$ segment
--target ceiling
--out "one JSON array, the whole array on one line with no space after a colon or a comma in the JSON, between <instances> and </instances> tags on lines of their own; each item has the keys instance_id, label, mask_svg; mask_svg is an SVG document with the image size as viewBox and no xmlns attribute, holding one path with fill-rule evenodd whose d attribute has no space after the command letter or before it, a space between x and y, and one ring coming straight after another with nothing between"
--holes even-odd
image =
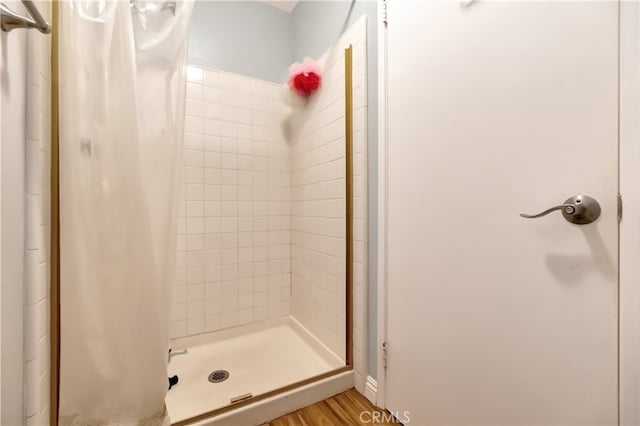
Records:
<instances>
[{"instance_id":1,"label":"ceiling","mask_svg":"<svg viewBox=\"0 0 640 426\"><path fill-rule=\"evenodd\" d=\"M272 1L268 0L260 0L267 4L278 9L291 13L297 4L299 0L276 0Z\"/></svg>"}]
</instances>

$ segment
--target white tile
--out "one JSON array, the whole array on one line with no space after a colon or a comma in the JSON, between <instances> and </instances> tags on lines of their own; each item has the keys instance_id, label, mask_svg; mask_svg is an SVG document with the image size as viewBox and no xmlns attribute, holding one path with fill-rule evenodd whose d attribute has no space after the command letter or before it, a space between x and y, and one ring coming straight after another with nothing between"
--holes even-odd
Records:
<instances>
[{"instance_id":1,"label":"white tile","mask_svg":"<svg viewBox=\"0 0 640 426\"><path fill-rule=\"evenodd\" d=\"M204 104L202 100L187 99L185 107L186 115L191 116L197 116L202 117L204 110Z\"/></svg>"},{"instance_id":2,"label":"white tile","mask_svg":"<svg viewBox=\"0 0 640 426\"><path fill-rule=\"evenodd\" d=\"M237 232L238 224L238 218L236 217L223 217L222 220L222 229L221 229L223 233L235 233Z\"/></svg>"},{"instance_id":3,"label":"white tile","mask_svg":"<svg viewBox=\"0 0 640 426\"><path fill-rule=\"evenodd\" d=\"M222 198L222 189L221 185L208 185L208 184L204 186L203 190L203 195L205 200L208 201L220 201Z\"/></svg>"},{"instance_id":4,"label":"white tile","mask_svg":"<svg viewBox=\"0 0 640 426\"><path fill-rule=\"evenodd\" d=\"M223 312L222 317L222 327L224 328L233 327L237 325L238 325L238 310L233 310L235 311Z\"/></svg>"},{"instance_id":5,"label":"white tile","mask_svg":"<svg viewBox=\"0 0 640 426\"><path fill-rule=\"evenodd\" d=\"M214 297L208 298L205 301L205 312L207 316L214 315L218 315L222 313L222 304L223 300L220 292L220 294Z\"/></svg>"},{"instance_id":6,"label":"white tile","mask_svg":"<svg viewBox=\"0 0 640 426\"><path fill-rule=\"evenodd\" d=\"M238 282L239 289L239 293L242 294L253 293L253 278L249 277L250 278L245 278L239 279L239 284Z\"/></svg>"},{"instance_id":7,"label":"white tile","mask_svg":"<svg viewBox=\"0 0 640 426\"><path fill-rule=\"evenodd\" d=\"M204 69L193 66L188 66L187 65L186 70L187 81L193 83L202 83L203 81L203 70Z\"/></svg>"},{"instance_id":8,"label":"white tile","mask_svg":"<svg viewBox=\"0 0 640 426\"><path fill-rule=\"evenodd\" d=\"M238 262L238 249L233 248L231 249L223 249L222 256L222 264L224 265L233 264L237 264Z\"/></svg>"},{"instance_id":9,"label":"white tile","mask_svg":"<svg viewBox=\"0 0 640 426\"><path fill-rule=\"evenodd\" d=\"M208 86L205 85L203 89L203 96L205 101L208 102L214 103L218 103L222 102L221 93L220 89L216 87Z\"/></svg>"},{"instance_id":10,"label":"white tile","mask_svg":"<svg viewBox=\"0 0 640 426\"><path fill-rule=\"evenodd\" d=\"M246 278L253 277L254 273L253 269L255 263L251 262L240 262L238 268L238 275L240 279Z\"/></svg>"},{"instance_id":11,"label":"white tile","mask_svg":"<svg viewBox=\"0 0 640 426\"><path fill-rule=\"evenodd\" d=\"M221 82L221 73L217 71L211 70L204 70L204 82L206 85L213 86L220 86Z\"/></svg>"},{"instance_id":12,"label":"white tile","mask_svg":"<svg viewBox=\"0 0 640 426\"><path fill-rule=\"evenodd\" d=\"M252 232L239 232L238 237L237 243L238 247L251 247L253 243L253 237ZM238 218L238 222L240 225L240 221L241 221L245 222L243 218ZM240 227L237 228L240 230Z\"/></svg>"},{"instance_id":13,"label":"white tile","mask_svg":"<svg viewBox=\"0 0 640 426\"><path fill-rule=\"evenodd\" d=\"M186 286L184 285L180 286L176 285L173 289L172 296L172 300L176 303L185 303L186 301Z\"/></svg>"},{"instance_id":14,"label":"white tile","mask_svg":"<svg viewBox=\"0 0 640 426\"><path fill-rule=\"evenodd\" d=\"M252 135L252 125L244 123L251 123L251 112L239 108L238 112L239 116L243 116L248 114L248 118L244 121L239 121L237 128L237 136L239 140L251 141Z\"/></svg>"},{"instance_id":15,"label":"white tile","mask_svg":"<svg viewBox=\"0 0 640 426\"><path fill-rule=\"evenodd\" d=\"M218 135L211 135L205 134L203 137L204 142L203 146L205 151L209 151L218 152L220 151L220 136Z\"/></svg>"},{"instance_id":16,"label":"white tile","mask_svg":"<svg viewBox=\"0 0 640 426\"><path fill-rule=\"evenodd\" d=\"M188 217L186 220L186 234L204 234L204 220L201 216L200 218L194 217Z\"/></svg>"},{"instance_id":17,"label":"white tile","mask_svg":"<svg viewBox=\"0 0 640 426\"><path fill-rule=\"evenodd\" d=\"M235 185L224 185L223 183L222 188L222 200L227 200L229 201L238 200L238 187Z\"/></svg>"},{"instance_id":18,"label":"white tile","mask_svg":"<svg viewBox=\"0 0 640 426\"><path fill-rule=\"evenodd\" d=\"M204 259L205 257L203 251L194 251L186 253L186 268L199 268L204 267Z\"/></svg>"},{"instance_id":19,"label":"white tile","mask_svg":"<svg viewBox=\"0 0 640 426\"><path fill-rule=\"evenodd\" d=\"M264 305L260 306L254 307L254 321L262 321L267 319L268 317L268 313L267 306Z\"/></svg>"},{"instance_id":20,"label":"white tile","mask_svg":"<svg viewBox=\"0 0 640 426\"><path fill-rule=\"evenodd\" d=\"M186 320L182 320L178 321L171 321L170 324L169 334L170 338L177 338L182 337L187 335L187 333Z\"/></svg>"},{"instance_id":21,"label":"white tile","mask_svg":"<svg viewBox=\"0 0 640 426\"><path fill-rule=\"evenodd\" d=\"M186 271L186 285L200 284L204 283L205 271L203 267L198 268L188 268Z\"/></svg>"},{"instance_id":22,"label":"white tile","mask_svg":"<svg viewBox=\"0 0 640 426\"><path fill-rule=\"evenodd\" d=\"M204 312L205 308L204 299L189 301L187 303L187 317L188 321L194 318L200 318L204 316Z\"/></svg>"},{"instance_id":23,"label":"white tile","mask_svg":"<svg viewBox=\"0 0 640 426\"><path fill-rule=\"evenodd\" d=\"M203 217L204 215L204 201L186 201L186 216L189 217Z\"/></svg>"},{"instance_id":24,"label":"white tile","mask_svg":"<svg viewBox=\"0 0 640 426\"><path fill-rule=\"evenodd\" d=\"M199 133L185 133L184 138L184 146L186 150L202 151L204 148L204 136Z\"/></svg>"},{"instance_id":25,"label":"white tile","mask_svg":"<svg viewBox=\"0 0 640 426\"><path fill-rule=\"evenodd\" d=\"M204 183L212 185L222 185L222 169L218 168L204 168ZM218 161L214 158L212 158L211 161Z\"/></svg>"},{"instance_id":26,"label":"white tile","mask_svg":"<svg viewBox=\"0 0 640 426\"><path fill-rule=\"evenodd\" d=\"M222 281L222 265L209 265L205 267L205 280L208 284L220 282Z\"/></svg>"},{"instance_id":27,"label":"white tile","mask_svg":"<svg viewBox=\"0 0 640 426\"><path fill-rule=\"evenodd\" d=\"M254 258L253 254L254 252L253 247L243 247L238 249L238 261L241 262L253 262Z\"/></svg>"},{"instance_id":28,"label":"white tile","mask_svg":"<svg viewBox=\"0 0 640 426\"><path fill-rule=\"evenodd\" d=\"M171 320L174 321L178 321L187 319L186 314L186 304L182 303L175 303L172 305Z\"/></svg>"},{"instance_id":29,"label":"white tile","mask_svg":"<svg viewBox=\"0 0 640 426\"><path fill-rule=\"evenodd\" d=\"M204 300L205 288L204 284L199 284L197 285L191 285L187 286L187 303L191 302L200 301Z\"/></svg>"},{"instance_id":30,"label":"white tile","mask_svg":"<svg viewBox=\"0 0 640 426\"><path fill-rule=\"evenodd\" d=\"M203 220L205 220L205 230L206 234L219 233L223 231L223 219L220 217L207 217Z\"/></svg>"},{"instance_id":31,"label":"white tile","mask_svg":"<svg viewBox=\"0 0 640 426\"><path fill-rule=\"evenodd\" d=\"M214 119L219 120L221 119L222 111L222 107L220 104L208 102L204 102L204 117L210 119Z\"/></svg>"},{"instance_id":32,"label":"white tile","mask_svg":"<svg viewBox=\"0 0 640 426\"><path fill-rule=\"evenodd\" d=\"M239 295L239 299L238 304L239 309L245 309L252 308L253 306L253 298L254 296L252 292L247 292L249 293L243 293Z\"/></svg>"},{"instance_id":33,"label":"white tile","mask_svg":"<svg viewBox=\"0 0 640 426\"><path fill-rule=\"evenodd\" d=\"M211 168L218 169L222 168L222 154L219 152L205 152L204 155L204 166L208 168Z\"/></svg>"},{"instance_id":34,"label":"white tile","mask_svg":"<svg viewBox=\"0 0 640 426\"><path fill-rule=\"evenodd\" d=\"M217 250L222 248L222 233L209 233L204 235L204 240L205 250Z\"/></svg>"},{"instance_id":35,"label":"white tile","mask_svg":"<svg viewBox=\"0 0 640 426\"><path fill-rule=\"evenodd\" d=\"M222 216L225 217L234 217L238 215L238 202L236 201L222 201Z\"/></svg>"},{"instance_id":36,"label":"white tile","mask_svg":"<svg viewBox=\"0 0 640 426\"><path fill-rule=\"evenodd\" d=\"M253 293L253 298L254 306L257 307L264 306L266 305L268 300L267 297L267 292L265 291L257 291Z\"/></svg>"},{"instance_id":37,"label":"white tile","mask_svg":"<svg viewBox=\"0 0 640 426\"><path fill-rule=\"evenodd\" d=\"M226 169L237 169L238 167L238 155L234 153L223 153L222 158L222 167Z\"/></svg>"},{"instance_id":38,"label":"white tile","mask_svg":"<svg viewBox=\"0 0 640 426\"><path fill-rule=\"evenodd\" d=\"M204 317L195 317L193 318L188 318L187 323L186 334L189 335L197 334L201 333L205 331Z\"/></svg>"},{"instance_id":39,"label":"white tile","mask_svg":"<svg viewBox=\"0 0 640 426\"><path fill-rule=\"evenodd\" d=\"M223 185L236 185L238 182L238 171L236 170L225 169L222 173Z\"/></svg>"},{"instance_id":40,"label":"white tile","mask_svg":"<svg viewBox=\"0 0 640 426\"><path fill-rule=\"evenodd\" d=\"M186 91L186 95L187 99L202 100L203 98L203 86L200 84L187 82L186 87L187 87Z\"/></svg>"},{"instance_id":41,"label":"white tile","mask_svg":"<svg viewBox=\"0 0 640 426\"><path fill-rule=\"evenodd\" d=\"M184 175L184 183L204 183L203 169L202 167L186 167Z\"/></svg>"},{"instance_id":42,"label":"white tile","mask_svg":"<svg viewBox=\"0 0 640 426\"><path fill-rule=\"evenodd\" d=\"M186 250L190 252L203 250L204 246L204 234L191 234L185 236L186 240Z\"/></svg>"},{"instance_id":43,"label":"white tile","mask_svg":"<svg viewBox=\"0 0 640 426\"><path fill-rule=\"evenodd\" d=\"M204 213L205 217L217 217L222 216L222 201L217 200L215 201L209 200L204 202Z\"/></svg>"},{"instance_id":44,"label":"white tile","mask_svg":"<svg viewBox=\"0 0 640 426\"><path fill-rule=\"evenodd\" d=\"M222 280L225 281L234 280L238 279L239 276L238 271L238 265L236 264L230 264L226 265L222 265Z\"/></svg>"},{"instance_id":45,"label":"white tile","mask_svg":"<svg viewBox=\"0 0 640 426\"><path fill-rule=\"evenodd\" d=\"M190 167L203 167L203 152L200 150L196 150L186 149L185 152L184 163L185 161L185 166Z\"/></svg>"},{"instance_id":46,"label":"white tile","mask_svg":"<svg viewBox=\"0 0 640 426\"><path fill-rule=\"evenodd\" d=\"M244 309L240 309L238 312L238 324L241 325L251 323L253 320L253 309L251 308L246 308Z\"/></svg>"},{"instance_id":47,"label":"white tile","mask_svg":"<svg viewBox=\"0 0 640 426\"><path fill-rule=\"evenodd\" d=\"M190 133L202 134L204 130L204 122L202 117L194 116L186 116L185 121L185 132Z\"/></svg>"},{"instance_id":48,"label":"white tile","mask_svg":"<svg viewBox=\"0 0 640 426\"><path fill-rule=\"evenodd\" d=\"M222 321L222 315L220 314L214 314L210 315L205 316L205 327L206 331L214 331L223 328Z\"/></svg>"}]
</instances>

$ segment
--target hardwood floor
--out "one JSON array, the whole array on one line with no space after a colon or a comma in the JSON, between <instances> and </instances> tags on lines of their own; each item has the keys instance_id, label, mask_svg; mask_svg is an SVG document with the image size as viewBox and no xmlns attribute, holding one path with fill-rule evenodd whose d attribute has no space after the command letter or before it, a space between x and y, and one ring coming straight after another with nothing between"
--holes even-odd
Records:
<instances>
[{"instance_id":1,"label":"hardwood floor","mask_svg":"<svg viewBox=\"0 0 640 426\"><path fill-rule=\"evenodd\" d=\"M261 426L337 426L360 425L397 425L389 413L373 405L362 395L353 388L347 391L317 403L281 417L264 424Z\"/></svg>"}]
</instances>

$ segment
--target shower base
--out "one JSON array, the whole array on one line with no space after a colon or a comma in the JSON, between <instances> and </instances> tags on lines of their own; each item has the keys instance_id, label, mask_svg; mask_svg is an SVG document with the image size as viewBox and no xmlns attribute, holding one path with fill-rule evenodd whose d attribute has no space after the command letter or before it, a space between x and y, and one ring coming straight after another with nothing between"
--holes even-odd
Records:
<instances>
[{"instance_id":1,"label":"shower base","mask_svg":"<svg viewBox=\"0 0 640 426\"><path fill-rule=\"evenodd\" d=\"M257 396L291 384L344 366L344 362L311 334L293 317L288 316L249 325L173 340L172 348L175 353L187 348L187 354L174 356L169 365L169 376L178 375L180 382L167 393L166 404L173 424L229 405L231 401L250 395ZM227 370L229 377L220 382L212 383L208 378L215 370Z\"/></svg>"}]
</instances>

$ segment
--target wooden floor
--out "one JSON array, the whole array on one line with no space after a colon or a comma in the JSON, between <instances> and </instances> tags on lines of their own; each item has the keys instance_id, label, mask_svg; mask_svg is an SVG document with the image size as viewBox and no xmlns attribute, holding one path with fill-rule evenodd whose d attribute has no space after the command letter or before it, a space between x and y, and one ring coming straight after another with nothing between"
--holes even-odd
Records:
<instances>
[{"instance_id":1,"label":"wooden floor","mask_svg":"<svg viewBox=\"0 0 640 426\"><path fill-rule=\"evenodd\" d=\"M390 414L373 405L362 395L353 388L343 393L334 396L330 398L281 417L264 424L261 426L332 426L365 425L384 425L399 424L392 421Z\"/></svg>"}]
</instances>

